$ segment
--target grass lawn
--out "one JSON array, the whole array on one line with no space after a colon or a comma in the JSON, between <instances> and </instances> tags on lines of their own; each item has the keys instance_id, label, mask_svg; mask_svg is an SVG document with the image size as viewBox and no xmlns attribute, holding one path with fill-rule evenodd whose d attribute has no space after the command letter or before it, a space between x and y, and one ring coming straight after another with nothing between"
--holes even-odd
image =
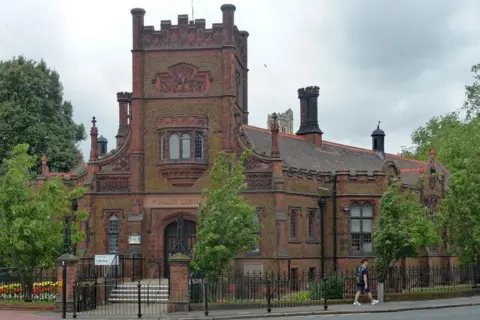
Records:
<instances>
[{"instance_id":1,"label":"grass lawn","mask_svg":"<svg viewBox=\"0 0 480 320\"><path fill-rule=\"evenodd\" d=\"M54 301L39 301L27 302L20 300L0 300L0 309L13 309L36 310L47 310L52 308L56 305Z\"/></svg>"}]
</instances>

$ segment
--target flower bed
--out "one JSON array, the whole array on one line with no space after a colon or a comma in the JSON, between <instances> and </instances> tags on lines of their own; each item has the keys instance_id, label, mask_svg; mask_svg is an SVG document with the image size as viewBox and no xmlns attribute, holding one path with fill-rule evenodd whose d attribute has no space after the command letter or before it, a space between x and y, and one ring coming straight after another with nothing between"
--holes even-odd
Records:
<instances>
[{"instance_id":1,"label":"flower bed","mask_svg":"<svg viewBox=\"0 0 480 320\"><path fill-rule=\"evenodd\" d=\"M46 282L34 283L32 288L32 292L31 299L34 301L55 301L57 294L57 288L61 286L61 282L44 281ZM25 298L27 289L25 286L19 283L13 283L15 284L0 285L0 300L22 300Z\"/></svg>"}]
</instances>

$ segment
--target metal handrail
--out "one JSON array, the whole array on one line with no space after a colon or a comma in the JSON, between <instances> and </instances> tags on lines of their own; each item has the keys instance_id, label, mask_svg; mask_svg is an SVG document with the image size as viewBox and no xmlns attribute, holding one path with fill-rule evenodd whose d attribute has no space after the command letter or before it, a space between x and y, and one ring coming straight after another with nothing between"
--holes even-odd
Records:
<instances>
[{"instance_id":1,"label":"metal handrail","mask_svg":"<svg viewBox=\"0 0 480 320\"><path fill-rule=\"evenodd\" d=\"M153 278L156 271L158 271L159 290L160 290L161 286L161 277L160 266L161 262L159 261L155 266L151 274L150 280L149 281L147 285L147 305L149 305L150 299L149 295L150 291L150 284L153 279L154 281L154 278ZM158 295L160 291L158 291L157 293Z\"/></svg>"}]
</instances>

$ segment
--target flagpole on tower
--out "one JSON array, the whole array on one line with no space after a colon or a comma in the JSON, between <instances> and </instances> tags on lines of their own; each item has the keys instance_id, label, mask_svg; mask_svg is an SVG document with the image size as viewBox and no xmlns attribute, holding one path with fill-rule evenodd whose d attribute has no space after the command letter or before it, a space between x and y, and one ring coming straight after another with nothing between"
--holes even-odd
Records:
<instances>
[{"instance_id":1,"label":"flagpole on tower","mask_svg":"<svg viewBox=\"0 0 480 320\"><path fill-rule=\"evenodd\" d=\"M192 21L196 20L194 18L194 0L191 0L191 4L192 14Z\"/></svg>"}]
</instances>

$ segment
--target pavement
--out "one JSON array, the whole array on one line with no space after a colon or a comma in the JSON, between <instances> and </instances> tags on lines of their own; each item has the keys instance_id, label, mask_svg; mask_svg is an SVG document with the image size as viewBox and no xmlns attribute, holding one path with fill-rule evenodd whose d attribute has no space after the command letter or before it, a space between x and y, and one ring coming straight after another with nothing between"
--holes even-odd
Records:
<instances>
[{"instance_id":1,"label":"pavement","mask_svg":"<svg viewBox=\"0 0 480 320\"><path fill-rule=\"evenodd\" d=\"M331 305L326 312L321 306L309 307L281 308L273 309L270 314L264 309L236 310L214 310L210 312L209 316L205 317L203 312L193 312L182 314L143 314L141 319L184 320L203 320L252 319L270 319L274 318L291 319L309 319L338 318L344 320L353 319L357 320L364 319L441 319L455 317L459 319L479 319L480 309L480 296L476 297L421 301L392 302L375 305L364 304L360 306L346 305ZM0 320L57 320L61 318L60 313L32 313L13 311L0 311ZM77 319L91 319L102 320L125 319L131 320L137 319L135 309L121 309L115 314L98 313L92 312L88 314L79 314ZM72 315L68 314L67 318L72 320Z\"/></svg>"}]
</instances>

